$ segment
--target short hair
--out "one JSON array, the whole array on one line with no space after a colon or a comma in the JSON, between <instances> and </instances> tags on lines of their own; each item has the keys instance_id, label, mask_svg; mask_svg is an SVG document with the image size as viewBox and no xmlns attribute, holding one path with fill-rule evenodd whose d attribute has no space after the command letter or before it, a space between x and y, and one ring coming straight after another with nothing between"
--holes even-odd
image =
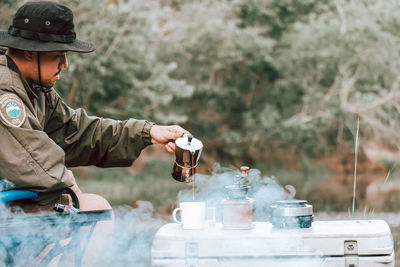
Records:
<instances>
[{"instance_id":1,"label":"short hair","mask_svg":"<svg viewBox=\"0 0 400 267\"><path fill-rule=\"evenodd\" d=\"M23 57L24 55L24 50L22 50L14 48L8 48L7 51L7 53L13 56L18 57Z\"/></svg>"}]
</instances>

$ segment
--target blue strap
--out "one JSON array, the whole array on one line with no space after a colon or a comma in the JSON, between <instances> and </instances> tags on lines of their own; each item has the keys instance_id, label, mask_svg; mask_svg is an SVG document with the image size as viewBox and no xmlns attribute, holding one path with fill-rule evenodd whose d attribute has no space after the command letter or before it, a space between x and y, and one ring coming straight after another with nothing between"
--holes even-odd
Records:
<instances>
[{"instance_id":1,"label":"blue strap","mask_svg":"<svg viewBox=\"0 0 400 267\"><path fill-rule=\"evenodd\" d=\"M25 199L29 199L36 198L38 195L38 193L27 190L11 190L7 191L4 191L0 192L0 203L4 203L17 200Z\"/></svg>"}]
</instances>

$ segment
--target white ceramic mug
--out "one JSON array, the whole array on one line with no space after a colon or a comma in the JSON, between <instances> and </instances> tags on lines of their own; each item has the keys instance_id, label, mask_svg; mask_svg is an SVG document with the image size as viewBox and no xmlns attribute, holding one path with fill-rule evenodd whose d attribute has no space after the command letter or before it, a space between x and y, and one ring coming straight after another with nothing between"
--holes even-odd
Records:
<instances>
[{"instance_id":1,"label":"white ceramic mug","mask_svg":"<svg viewBox=\"0 0 400 267\"><path fill-rule=\"evenodd\" d=\"M205 202L181 202L179 208L174 209L173 214L173 218L175 222L182 224L182 228L185 229L201 229L204 227L205 221ZM178 211L180 211L181 216L181 220L179 221L176 217Z\"/></svg>"}]
</instances>

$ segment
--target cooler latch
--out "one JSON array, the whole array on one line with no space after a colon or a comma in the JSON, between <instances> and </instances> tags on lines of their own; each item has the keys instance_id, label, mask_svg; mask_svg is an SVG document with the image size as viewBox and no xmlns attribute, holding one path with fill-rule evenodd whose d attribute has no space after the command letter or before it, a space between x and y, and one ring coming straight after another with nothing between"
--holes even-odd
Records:
<instances>
[{"instance_id":1,"label":"cooler latch","mask_svg":"<svg viewBox=\"0 0 400 267\"><path fill-rule=\"evenodd\" d=\"M346 240L344 243L344 253L345 263L345 267L357 267L359 266L358 259L358 248L357 241L353 240Z\"/></svg>"},{"instance_id":2,"label":"cooler latch","mask_svg":"<svg viewBox=\"0 0 400 267\"><path fill-rule=\"evenodd\" d=\"M199 265L199 261L198 256L199 258L199 252L198 243L196 242L185 242L185 267L198 267Z\"/></svg>"}]
</instances>

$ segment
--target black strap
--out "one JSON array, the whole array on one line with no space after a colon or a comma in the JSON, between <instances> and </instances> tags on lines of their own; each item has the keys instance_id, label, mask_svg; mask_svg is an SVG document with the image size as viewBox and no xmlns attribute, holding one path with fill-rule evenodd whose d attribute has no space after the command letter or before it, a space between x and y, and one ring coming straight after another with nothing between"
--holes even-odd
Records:
<instances>
[{"instance_id":1,"label":"black strap","mask_svg":"<svg viewBox=\"0 0 400 267\"><path fill-rule=\"evenodd\" d=\"M39 90L43 92L45 95L46 101L50 109L54 109L54 107L52 99L50 93L52 89L53 88L48 88L43 86L42 84L41 77L40 58L40 52L37 52L37 58L38 74L39 86Z\"/></svg>"},{"instance_id":2,"label":"black strap","mask_svg":"<svg viewBox=\"0 0 400 267\"><path fill-rule=\"evenodd\" d=\"M51 90L52 92L52 88L42 87L41 86L41 91L45 94L46 102L48 103L48 107L51 109L54 109L54 107L51 95L50 94Z\"/></svg>"},{"instance_id":3,"label":"black strap","mask_svg":"<svg viewBox=\"0 0 400 267\"><path fill-rule=\"evenodd\" d=\"M11 35L20 37L33 40L46 41L65 43L71 43L75 41L76 39L76 34L74 31L73 34L67 35L61 35L45 33L40 33L27 30L23 30L12 26L10 26L7 32Z\"/></svg>"},{"instance_id":4,"label":"black strap","mask_svg":"<svg viewBox=\"0 0 400 267\"><path fill-rule=\"evenodd\" d=\"M69 187L68 187L64 189L66 190L65 191L70 195L72 199L72 203L75 208L79 209L79 200L75 192Z\"/></svg>"},{"instance_id":5,"label":"black strap","mask_svg":"<svg viewBox=\"0 0 400 267\"><path fill-rule=\"evenodd\" d=\"M38 77L39 85L42 86L41 78L41 74L40 61L40 52L37 52L37 59L38 73Z\"/></svg>"}]
</instances>

